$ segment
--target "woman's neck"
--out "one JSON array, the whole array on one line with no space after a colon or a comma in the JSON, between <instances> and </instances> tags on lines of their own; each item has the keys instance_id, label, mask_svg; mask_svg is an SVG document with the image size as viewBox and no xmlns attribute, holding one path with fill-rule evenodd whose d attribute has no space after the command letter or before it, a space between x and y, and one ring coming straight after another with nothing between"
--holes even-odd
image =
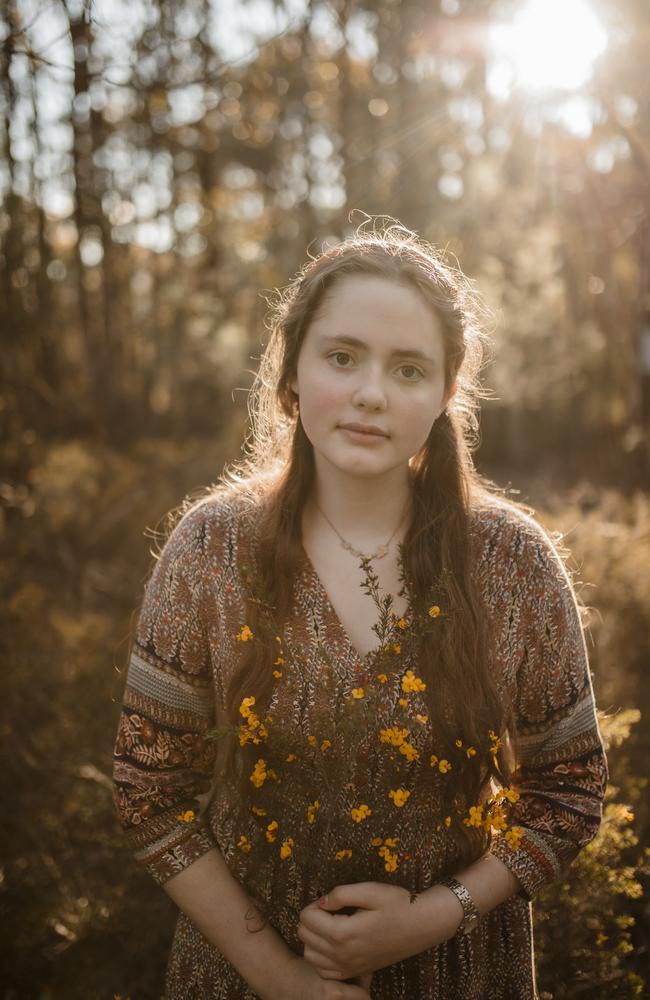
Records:
<instances>
[{"instance_id":1,"label":"woman's neck","mask_svg":"<svg viewBox=\"0 0 650 1000\"><path fill-rule=\"evenodd\" d=\"M315 482L306 505L305 514L311 520L325 517L342 537L359 548L370 547L385 543L392 536L401 539L407 529L411 512L411 488L408 479L399 489L392 483L390 489L382 490L378 485L367 480L348 481L344 484L321 479Z\"/></svg>"}]
</instances>

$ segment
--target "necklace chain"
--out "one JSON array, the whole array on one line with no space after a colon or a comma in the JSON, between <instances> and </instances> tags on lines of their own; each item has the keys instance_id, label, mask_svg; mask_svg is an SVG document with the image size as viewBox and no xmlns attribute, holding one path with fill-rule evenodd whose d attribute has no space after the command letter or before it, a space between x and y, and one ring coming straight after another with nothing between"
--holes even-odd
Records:
<instances>
[{"instance_id":1,"label":"necklace chain","mask_svg":"<svg viewBox=\"0 0 650 1000\"><path fill-rule=\"evenodd\" d=\"M343 537L314 499L315 505L324 518L340 539L343 548L353 554L358 558L364 558L371 561L385 557L388 553L390 544L402 523L404 517L404 513L387 542L379 546L376 552L371 555L366 555L355 547Z\"/></svg>"}]
</instances>

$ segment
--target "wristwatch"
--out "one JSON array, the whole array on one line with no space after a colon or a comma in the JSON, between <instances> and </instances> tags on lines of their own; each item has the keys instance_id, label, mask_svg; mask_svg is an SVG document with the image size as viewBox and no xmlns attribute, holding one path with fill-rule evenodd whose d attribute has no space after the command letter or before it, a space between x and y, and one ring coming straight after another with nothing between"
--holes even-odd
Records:
<instances>
[{"instance_id":1,"label":"wristwatch","mask_svg":"<svg viewBox=\"0 0 650 1000\"><path fill-rule=\"evenodd\" d=\"M453 877L448 877L440 881L440 884L444 885L450 889L456 896L462 905L464 917L456 933L467 934L474 930L480 918L479 912L469 892L465 886Z\"/></svg>"}]
</instances>

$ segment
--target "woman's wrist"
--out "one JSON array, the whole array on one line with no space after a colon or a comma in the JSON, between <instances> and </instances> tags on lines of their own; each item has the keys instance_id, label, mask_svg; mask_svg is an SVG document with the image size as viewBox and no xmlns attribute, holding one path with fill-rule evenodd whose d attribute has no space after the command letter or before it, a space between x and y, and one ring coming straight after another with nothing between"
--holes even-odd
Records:
<instances>
[{"instance_id":1,"label":"woman's wrist","mask_svg":"<svg viewBox=\"0 0 650 1000\"><path fill-rule=\"evenodd\" d=\"M453 891L439 882L418 895L413 906L414 911L419 907L415 933L423 944L421 950L436 946L455 936L465 919L465 912L461 901ZM491 854L486 854L477 861L454 874L454 878L466 888L480 916L484 915L516 893L520 887L520 882L506 866Z\"/></svg>"},{"instance_id":2,"label":"woman's wrist","mask_svg":"<svg viewBox=\"0 0 650 1000\"><path fill-rule=\"evenodd\" d=\"M464 917L463 909L461 903L449 889L440 884L436 884L417 895L414 903L410 904L414 919L416 942L418 946L417 953L439 945L453 937L456 933Z\"/></svg>"}]
</instances>

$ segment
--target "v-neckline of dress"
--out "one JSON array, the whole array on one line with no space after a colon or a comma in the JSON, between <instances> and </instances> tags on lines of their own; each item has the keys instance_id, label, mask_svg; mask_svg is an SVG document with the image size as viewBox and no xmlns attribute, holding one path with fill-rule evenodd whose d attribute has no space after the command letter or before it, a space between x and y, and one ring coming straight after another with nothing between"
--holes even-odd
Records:
<instances>
[{"instance_id":1,"label":"v-neckline of dress","mask_svg":"<svg viewBox=\"0 0 650 1000\"><path fill-rule=\"evenodd\" d=\"M377 645L364 654L360 653L353 643L337 612L321 578L303 544L299 539L300 548L303 561L316 586L320 596L327 607L349 651L360 666L364 667L369 659L379 653L379 637L377 637ZM410 601L407 600L407 615L410 611ZM403 565L398 555L399 566ZM379 621L379 611L377 621Z\"/></svg>"}]
</instances>

